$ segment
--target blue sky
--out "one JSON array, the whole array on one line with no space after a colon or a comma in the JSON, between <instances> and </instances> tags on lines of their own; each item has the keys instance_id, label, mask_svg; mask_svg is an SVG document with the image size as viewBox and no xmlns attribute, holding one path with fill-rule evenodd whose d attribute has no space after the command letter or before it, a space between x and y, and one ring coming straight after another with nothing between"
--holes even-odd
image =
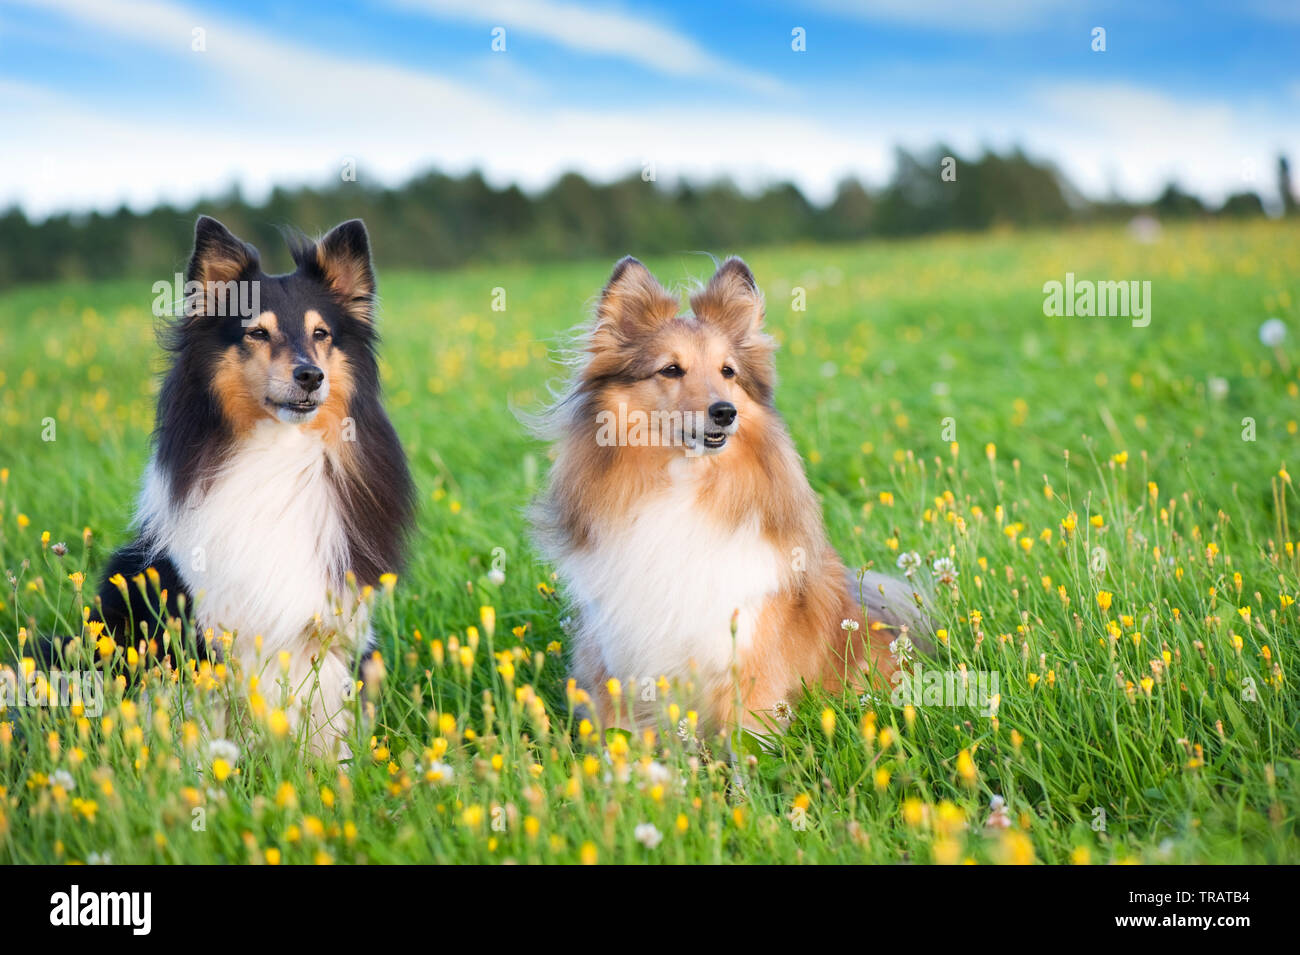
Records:
<instances>
[{"instance_id":1,"label":"blue sky","mask_svg":"<svg viewBox=\"0 0 1300 955\"><path fill-rule=\"evenodd\" d=\"M248 0L0 0L0 207L16 202L30 213L188 201L239 185L256 198L275 184L326 182L352 160L363 178L391 184L432 165L454 172L481 167L493 182L542 187L568 168L605 180L652 164L659 181L727 175L748 187L787 177L821 200L845 174L879 185L890 173L894 146L924 147L942 138L962 152L1017 144L1058 164L1088 195L1150 196L1171 178L1212 199L1249 187L1274 197L1274 161L1281 149L1300 165L1300 0L1081 3L1070 0L811 0L801 3L634 3L602 0L356 0L339 4ZM1091 50L1094 27L1106 29L1106 52ZM790 48L795 27L806 32L806 52ZM505 51L491 49L496 27L505 30Z\"/></svg>"}]
</instances>

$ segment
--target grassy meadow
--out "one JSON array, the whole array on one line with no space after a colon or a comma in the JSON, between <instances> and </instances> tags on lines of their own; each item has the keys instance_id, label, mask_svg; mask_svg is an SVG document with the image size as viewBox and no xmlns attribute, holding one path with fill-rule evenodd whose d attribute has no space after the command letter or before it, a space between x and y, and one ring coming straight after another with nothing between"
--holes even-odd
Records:
<instances>
[{"instance_id":1,"label":"grassy meadow","mask_svg":"<svg viewBox=\"0 0 1300 955\"><path fill-rule=\"evenodd\" d=\"M103 713L13 705L0 712L0 862L214 863L565 862L1300 863L1300 708L1296 695L1298 490L1286 466L1300 467L1300 228L1261 223L1168 228L1159 242L1140 244L1119 229L951 236L899 243L723 250L743 253L768 295L768 328L779 341L777 400L823 503L832 540L850 564L892 569L901 554L919 553L941 632L927 669L999 674L995 713L972 706L894 706L888 696L806 696L771 752L691 737L689 718L664 694L664 732L643 739L576 724L566 683L563 593L529 546L522 510L546 475L547 452L520 427L514 409L537 410L559 371L553 359L593 300L613 263L479 267L438 275L380 271L387 406L411 458L422 506L411 560L391 590L373 594L386 673L348 766L306 762L284 727L281 690L264 685L249 696L250 729L217 747L198 733L191 711L248 690L225 667L146 675L142 693L108 686ZM161 359L154 341L151 280L21 288L0 295L0 662L19 667L28 634L75 633L108 553L123 542L146 452ZM1085 279L1152 281L1152 320L1044 317L1042 284L1070 272ZM708 259L688 254L646 262L665 282L708 276ZM1294 333L1278 347L1261 344L1260 324L1279 317ZM933 582L930 566L950 557L956 584ZM262 249L270 265L286 265L285 250Z\"/></svg>"}]
</instances>

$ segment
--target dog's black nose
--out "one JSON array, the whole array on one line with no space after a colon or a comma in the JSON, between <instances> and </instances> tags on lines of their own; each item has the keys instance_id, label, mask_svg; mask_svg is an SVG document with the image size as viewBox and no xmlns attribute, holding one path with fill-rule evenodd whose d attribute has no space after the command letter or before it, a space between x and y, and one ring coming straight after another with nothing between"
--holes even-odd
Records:
<instances>
[{"instance_id":1,"label":"dog's black nose","mask_svg":"<svg viewBox=\"0 0 1300 955\"><path fill-rule=\"evenodd\" d=\"M310 364L296 366L293 375L295 382L308 393L315 391L322 383L325 373L317 366Z\"/></svg>"},{"instance_id":2,"label":"dog's black nose","mask_svg":"<svg viewBox=\"0 0 1300 955\"><path fill-rule=\"evenodd\" d=\"M737 410L733 403L725 401L719 401L712 404L708 409L708 415L712 422L721 427L727 427L736 419Z\"/></svg>"}]
</instances>

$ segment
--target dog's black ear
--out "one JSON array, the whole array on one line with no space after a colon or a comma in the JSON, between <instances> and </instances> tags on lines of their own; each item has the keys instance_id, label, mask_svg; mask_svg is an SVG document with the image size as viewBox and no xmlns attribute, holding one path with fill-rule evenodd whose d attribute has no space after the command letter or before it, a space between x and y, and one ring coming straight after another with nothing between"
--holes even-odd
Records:
<instances>
[{"instance_id":1,"label":"dog's black ear","mask_svg":"<svg viewBox=\"0 0 1300 955\"><path fill-rule=\"evenodd\" d=\"M316 244L314 265L321 279L338 301L355 319L369 323L373 321L374 303L377 288L371 257L370 243L365 225L360 219L353 219L336 226Z\"/></svg>"},{"instance_id":2,"label":"dog's black ear","mask_svg":"<svg viewBox=\"0 0 1300 955\"><path fill-rule=\"evenodd\" d=\"M208 315L241 314L249 291L238 284L253 282L260 269L259 254L253 246L240 240L221 223L212 217L202 215L196 220L194 247L186 272L185 317L192 318Z\"/></svg>"},{"instance_id":3,"label":"dog's black ear","mask_svg":"<svg viewBox=\"0 0 1300 955\"><path fill-rule=\"evenodd\" d=\"M602 292L597 309L597 335L610 334L625 342L635 341L677 315L679 310L679 301L663 287L643 264L632 256L626 256L617 263Z\"/></svg>"},{"instance_id":4,"label":"dog's black ear","mask_svg":"<svg viewBox=\"0 0 1300 955\"><path fill-rule=\"evenodd\" d=\"M255 248L239 239L217 220L202 214L196 221L194 247L186 272L186 281L204 283L238 281L256 272L259 267L259 254Z\"/></svg>"},{"instance_id":5,"label":"dog's black ear","mask_svg":"<svg viewBox=\"0 0 1300 955\"><path fill-rule=\"evenodd\" d=\"M743 291L752 293L758 291L757 284L751 270L743 260L736 256L732 256L727 258L717 270L710 283L727 283Z\"/></svg>"},{"instance_id":6,"label":"dog's black ear","mask_svg":"<svg viewBox=\"0 0 1300 955\"><path fill-rule=\"evenodd\" d=\"M760 328L764 317L763 298L751 270L740 258L732 256L724 261L705 287L691 296L692 310L701 321L712 323L737 339L742 339Z\"/></svg>"}]
</instances>

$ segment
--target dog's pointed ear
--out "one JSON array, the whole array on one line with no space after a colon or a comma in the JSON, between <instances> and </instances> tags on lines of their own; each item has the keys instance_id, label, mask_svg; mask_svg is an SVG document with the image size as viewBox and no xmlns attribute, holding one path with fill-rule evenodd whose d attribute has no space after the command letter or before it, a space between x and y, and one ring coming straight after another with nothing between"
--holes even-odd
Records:
<instances>
[{"instance_id":1,"label":"dog's pointed ear","mask_svg":"<svg viewBox=\"0 0 1300 955\"><path fill-rule=\"evenodd\" d=\"M336 226L316 244L314 263L321 279L334 296L353 318L368 323L373 321L376 282L371 259L370 243L365 225L360 219L353 219Z\"/></svg>"},{"instance_id":2,"label":"dog's pointed ear","mask_svg":"<svg viewBox=\"0 0 1300 955\"><path fill-rule=\"evenodd\" d=\"M259 255L255 247L239 239L217 220L202 214L196 221L194 247L186 272L186 281L202 283L230 282L249 277L260 268Z\"/></svg>"},{"instance_id":3,"label":"dog's pointed ear","mask_svg":"<svg viewBox=\"0 0 1300 955\"><path fill-rule=\"evenodd\" d=\"M751 270L743 260L735 256L730 256L718 268L710 282L711 285L724 285L734 291L742 293L753 293L758 291L757 284Z\"/></svg>"},{"instance_id":4,"label":"dog's pointed ear","mask_svg":"<svg viewBox=\"0 0 1300 955\"><path fill-rule=\"evenodd\" d=\"M632 342L640 339L677 315L679 311L679 301L661 285L641 262L628 255L617 263L602 292L597 309L596 336L609 335L622 342Z\"/></svg>"},{"instance_id":5,"label":"dog's pointed ear","mask_svg":"<svg viewBox=\"0 0 1300 955\"><path fill-rule=\"evenodd\" d=\"M762 327L764 315L763 296L749 267L739 257L729 257L718 268L706 286L691 296L692 310L701 321L714 324L739 340L757 331Z\"/></svg>"}]
</instances>

